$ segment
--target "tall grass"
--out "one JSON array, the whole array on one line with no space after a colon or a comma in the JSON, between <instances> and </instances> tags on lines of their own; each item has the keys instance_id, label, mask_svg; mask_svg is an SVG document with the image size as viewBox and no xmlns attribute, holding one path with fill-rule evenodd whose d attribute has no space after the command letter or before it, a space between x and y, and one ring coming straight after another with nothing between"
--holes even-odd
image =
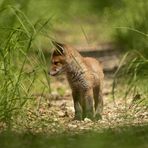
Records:
<instances>
[{"instance_id":1,"label":"tall grass","mask_svg":"<svg viewBox=\"0 0 148 148\"><path fill-rule=\"evenodd\" d=\"M114 35L115 39L127 50L137 50L143 54L144 54L144 56L148 57L148 46L147 42L148 38L147 31L148 33L148 22L147 18L148 12L147 6L148 8L148 1L144 0L138 1L131 0L131 1L126 0L122 0L122 4L123 3L120 9L112 13L117 17L115 18L117 18L114 23L115 30Z\"/></svg>"},{"instance_id":2,"label":"tall grass","mask_svg":"<svg viewBox=\"0 0 148 148\"><path fill-rule=\"evenodd\" d=\"M113 98L118 98L117 94L115 92L122 94L123 100L124 98L126 102L128 97L128 99L137 100L142 104L146 104L147 106L148 90L148 86L147 82L148 78L148 43L147 45L148 39L148 34L147 36L148 28L148 22L147 18L148 12L147 6L148 8L148 1L144 0L138 1L131 0L131 1L126 0L122 0L122 5L120 5L119 9L113 10L112 8L107 10L110 13L109 18L110 23L113 28L113 34L112 34L115 41L118 42L121 47L124 54L124 55L121 61L118 69L115 74L115 77L113 85L113 94L117 96ZM137 98L139 99L134 99Z\"/></svg>"},{"instance_id":3,"label":"tall grass","mask_svg":"<svg viewBox=\"0 0 148 148\"><path fill-rule=\"evenodd\" d=\"M125 101L125 104L127 104L127 100L129 100L129 98L132 102L148 106L148 99L147 101L148 93L148 84L147 86L148 74L147 67L148 63L148 59L141 54L140 52L135 50L136 51L130 51L125 54L124 55L117 70L115 74L113 85L113 96L114 100L119 97L115 96L119 93Z\"/></svg>"},{"instance_id":4,"label":"tall grass","mask_svg":"<svg viewBox=\"0 0 148 148\"><path fill-rule=\"evenodd\" d=\"M46 61L42 50L37 47L36 42L37 37L41 34L45 26L48 24L49 20L37 23L32 24L32 23L21 10L16 7L9 5L5 5L7 6L1 7L0 13L1 17L0 21L4 23L0 27L1 32L3 36L0 40L0 83L1 81L0 89L0 121L5 123L9 128L11 125L11 121L15 116L21 112L21 109L28 99L32 98L33 91L36 84L36 80L38 77L38 73L43 73L45 76L47 82L48 82L46 87L49 89L49 80L47 76L46 68ZM37 54L36 58L31 54L34 50ZM5 21L4 16L7 16L9 22Z\"/></svg>"}]
</instances>

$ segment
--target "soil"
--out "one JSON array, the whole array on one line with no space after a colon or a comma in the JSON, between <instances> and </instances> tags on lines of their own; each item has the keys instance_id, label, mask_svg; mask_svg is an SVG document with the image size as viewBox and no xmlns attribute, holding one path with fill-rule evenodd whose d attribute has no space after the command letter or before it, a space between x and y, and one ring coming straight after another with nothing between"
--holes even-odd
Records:
<instances>
[{"instance_id":1,"label":"soil","mask_svg":"<svg viewBox=\"0 0 148 148\"><path fill-rule=\"evenodd\" d=\"M127 101L121 97L117 98L113 101L112 94L112 86L113 78L115 70L119 63L120 59L120 55L115 53L115 54L106 54L98 58L101 58L105 66L104 69L106 69L105 74L104 87L103 91L104 99L104 104L103 119L94 122L89 119L85 118L84 121L79 121L73 120L74 114L74 110L70 87L64 75L56 77L51 77L51 90L52 90L51 94L47 94L41 95L39 94L35 95L36 102L37 106L36 110L32 110L32 108L28 109L27 115L29 119L26 123L25 128L32 130L36 132L47 132L47 130L53 133L66 132L72 131L73 132L78 132L88 130L95 130L107 128L112 128L124 125L147 124L148 122L148 116L147 107L138 105L133 102L130 97ZM38 126L39 122L42 121L42 125ZM100 50L98 50L98 55L100 55ZM35 121L33 120L39 118ZM32 121L34 121L33 123L32 125ZM28 122L30 123L28 126Z\"/></svg>"}]
</instances>

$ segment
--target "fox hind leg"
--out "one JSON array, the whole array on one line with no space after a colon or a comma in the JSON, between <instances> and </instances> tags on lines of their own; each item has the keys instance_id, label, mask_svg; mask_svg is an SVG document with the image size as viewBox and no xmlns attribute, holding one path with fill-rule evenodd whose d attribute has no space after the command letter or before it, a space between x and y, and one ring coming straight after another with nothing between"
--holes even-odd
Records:
<instances>
[{"instance_id":1,"label":"fox hind leg","mask_svg":"<svg viewBox=\"0 0 148 148\"><path fill-rule=\"evenodd\" d=\"M94 96L94 100L95 104L94 103L95 111L95 119L97 120L102 119L103 105L103 101L102 88L101 89L102 86L101 85L99 86L94 87L93 92Z\"/></svg>"},{"instance_id":2,"label":"fox hind leg","mask_svg":"<svg viewBox=\"0 0 148 148\"><path fill-rule=\"evenodd\" d=\"M94 114L93 99L93 90L92 89L85 91L83 94L82 104L83 114L83 119L86 118L88 118L92 120L94 119Z\"/></svg>"}]
</instances>

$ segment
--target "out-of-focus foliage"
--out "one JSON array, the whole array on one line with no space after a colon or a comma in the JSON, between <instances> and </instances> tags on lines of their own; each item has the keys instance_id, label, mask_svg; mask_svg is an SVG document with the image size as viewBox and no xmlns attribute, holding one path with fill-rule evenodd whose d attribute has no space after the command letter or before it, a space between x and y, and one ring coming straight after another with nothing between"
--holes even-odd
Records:
<instances>
[{"instance_id":1,"label":"out-of-focus foliage","mask_svg":"<svg viewBox=\"0 0 148 148\"><path fill-rule=\"evenodd\" d=\"M99 148L97 147L106 148L111 147L118 148L116 147L125 148L145 148L148 146L147 139L148 141L148 136L147 134L148 130L148 126L144 125L146 126L133 127L123 127L114 129L102 130L104 131L98 133L89 131L90 132L86 132L79 134L62 134L56 135L58 134L48 135L47 132L43 134L44 133L33 134L28 132L24 133L20 133L4 132L0 134L0 142L2 147L5 148L9 147L10 148L18 148L23 147L21 148L30 147L45 148L50 147L63 148L68 147L73 148L77 147L84 148Z\"/></svg>"},{"instance_id":2,"label":"out-of-focus foliage","mask_svg":"<svg viewBox=\"0 0 148 148\"><path fill-rule=\"evenodd\" d=\"M123 0L124 4L121 9L116 12L117 11L114 11L114 15L115 15L117 19L115 24L116 30L114 34L117 41L119 41L126 50L135 50L135 49L142 53L143 55L148 57L148 42L147 44L148 38L148 33L147 35L148 29L148 22L147 18L148 14L148 1L144 0L139 1L129 0L131 1L125 0Z\"/></svg>"},{"instance_id":3,"label":"out-of-focus foliage","mask_svg":"<svg viewBox=\"0 0 148 148\"><path fill-rule=\"evenodd\" d=\"M6 123L6 125L10 127L12 118L19 113L23 106L27 101L28 99L32 98L33 91L35 83L39 73L42 71L46 79L46 63L42 52L35 43L37 37L40 33L48 21L41 23L32 23L29 19L25 14L25 11L27 11L27 6L29 1L2 1L0 8L0 31L1 35L0 42L0 79L1 83L0 88L0 121ZM31 52L37 52L36 57L30 56ZM48 88L48 86L45 87Z\"/></svg>"},{"instance_id":4,"label":"out-of-focus foliage","mask_svg":"<svg viewBox=\"0 0 148 148\"><path fill-rule=\"evenodd\" d=\"M148 33L147 35L148 29L148 22L147 18L148 12L147 6L148 8L148 1L144 0L138 1L131 0L131 1L126 0L122 0L122 5L121 9L117 10L113 10L113 9L108 10L108 14L110 11L110 16L109 16L111 24L115 30L113 32L113 37L115 41L119 43L124 52L126 51L127 52L124 56L120 66L116 75L115 79L118 80L116 84L121 84L126 87L123 89L122 87L122 92L124 92L124 98L131 96L131 94L133 98L138 94L140 94L141 101L143 99L147 102L148 93L147 95L148 86L146 82L147 82L148 78ZM114 18L113 23L111 19L111 18L113 17ZM120 81L121 79L121 83L119 83Z\"/></svg>"}]
</instances>

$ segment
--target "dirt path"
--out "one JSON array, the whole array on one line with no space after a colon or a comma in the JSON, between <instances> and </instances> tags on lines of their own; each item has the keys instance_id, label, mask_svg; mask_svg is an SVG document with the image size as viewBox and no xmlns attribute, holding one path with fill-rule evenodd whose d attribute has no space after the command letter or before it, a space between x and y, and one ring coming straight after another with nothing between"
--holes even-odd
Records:
<instances>
[{"instance_id":1,"label":"dirt path","mask_svg":"<svg viewBox=\"0 0 148 148\"><path fill-rule=\"evenodd\" d=\"M137 108L134 106L130 108L130 101L127 108L127 104L125 104L124 100L120 99L116 100L116 102L114 103L111 96L112 82L112 81L111 77L107 77L105 78L104 95L104 106L103 119L99 121L95 122L90 121L92 120L86 119L83 121L72 121L72 120L74 116L74 111L71 93L71 91L66 81L63 77L61 77L54 80L53 80L53 84L52 82L51 87L55 89L52 94L54 99L50 102L51 106L50 110L54 111L55 118L55 121L59 122L59 124L64 126L64 129L77 131L87 129L85 130L92 129L100 129L108 127L112 127L112 128L117 126L135 124L141 124L148 122L148 114L145 112L146 108ZM63 96L59 96L59 93L55 91L61 89L61 87L66 90L66 91ZM55 80L56 82L55 84L54 82Z\"/></svg>"},{"instance_id":2,"label":"dirt path","mask_svg":"<svg viewBox=\"0 0 148 148\"><path fill-rule=\"evenodd\" d=\"M143 124L148 123L148 114L146 111L146 107L137 107L134 103L131 107L131 100L126 105L123 98L116 98L115 102L113 101L111 93L112 89L113 74L117 67L119 63L120 53L113 49L108 49L102 48L103 50L80 50L82 55L87 56L95 57L100 59L104 65L105 77L103 93L104 97L104 106L103 119L95 122L93 122L87 118L83 121L73 121L74 113L73 101L72 100L71 91L65 76L61 75L61 76L51 78L51 87L52 93L50 94L38 95L34 98L36 98L36 104L33 106L37 106L35 110L31 109L33 108L28 109L27 116L29 120L24 123L19 123L21 129L23 124L25 128L33 130L33 132L47 132L47 130L54 133L64 132L68 132L70 131L74 132L78 132L86 130L96 130L110 127L111 128L123 125Z\"/></svg>"}]
</instances>

